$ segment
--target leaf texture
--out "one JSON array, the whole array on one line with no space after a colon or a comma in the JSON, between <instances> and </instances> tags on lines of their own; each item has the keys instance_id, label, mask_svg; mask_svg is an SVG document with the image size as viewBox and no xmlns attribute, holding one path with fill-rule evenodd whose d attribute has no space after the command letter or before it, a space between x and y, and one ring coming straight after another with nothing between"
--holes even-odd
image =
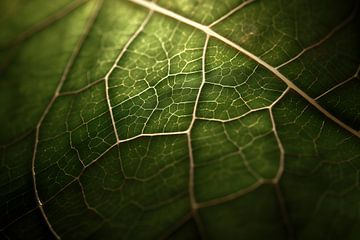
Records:
<instances>
[{"instance_id":1,"label":"leaf texture","mask_svg":"<svg viewBox=\"0 0 360 240\"><path fill-rule=\"evenodd\" d=\"M157 1L135 0L103 0L15 1L5 0L0 3L0 103L0 181L0 236L5 239L297 239L358 239L360 235L359 175L360 165L360 99L359 88L360 40L358 1L308 0L201 0Z\"/></svg>"}]
</instances>

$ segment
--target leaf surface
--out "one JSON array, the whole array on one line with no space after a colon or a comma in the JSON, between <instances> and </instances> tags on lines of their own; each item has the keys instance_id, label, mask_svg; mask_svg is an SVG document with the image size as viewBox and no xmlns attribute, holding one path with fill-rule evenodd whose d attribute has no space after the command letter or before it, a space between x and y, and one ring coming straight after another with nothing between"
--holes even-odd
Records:
<instances>
[{"instance_id":1,"label":"leaf surface","mask_svg":"<svg viewBox=\"0 0 360 240\"><path fill-rule=\"evenodd\" d=\"M0 207L1 211L0 236L6 239L232 239L346 239L356 239L360 236L359 203L360 124L359 65L360 61L358 1L262 0L189 1L101 0L57 1L51 4L44 1L7 1L1 1L0 40L0 168Z\"/></svg>"}]
</instances>

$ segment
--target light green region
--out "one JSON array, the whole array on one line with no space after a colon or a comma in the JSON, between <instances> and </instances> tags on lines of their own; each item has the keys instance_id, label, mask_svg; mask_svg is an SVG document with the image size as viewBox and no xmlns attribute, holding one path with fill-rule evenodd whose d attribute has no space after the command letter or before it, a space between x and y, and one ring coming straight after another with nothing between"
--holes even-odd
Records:
<instances>
[{"instance_id":1,"label":"light green region","mask_svg":"<svg viewBox=\"0 0 360 240\"><path fill-rule=\"evenodd\" d=\"M139 35L126 51L123 59L119 62L118 67L110 77L109 82L110 88L109 93L114 112L114 117L120 138L124 139L145 133L155 133L183 131L189 127L191 120L195 102L202 79L202 58L204 43L204 35L195 31L191 28L177 23L159 15L155 15L145 27L144 32Z\"/></svg>"}]
</instances>

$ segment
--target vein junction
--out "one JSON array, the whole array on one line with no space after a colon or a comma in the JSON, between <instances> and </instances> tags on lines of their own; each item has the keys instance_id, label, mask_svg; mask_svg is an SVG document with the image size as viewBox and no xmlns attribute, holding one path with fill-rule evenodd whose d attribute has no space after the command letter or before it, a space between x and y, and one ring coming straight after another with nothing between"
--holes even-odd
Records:
<instances>
[{"instance_id":1,"label":"vein junction","mask_svg":"<svg viewBox=\"0 0 360 240\"><path fill-rule=\"evenodd\" d=\"M317 109L323 114L344 129L356 136L360 138L360 133L346 124L336 117L329 112L324 108L315 100L308 95L285 76L276 68L267 63L255 55L240 46L232 41L226 38L212 30L209 26L206 26L194 21L162 7L153 2L142 0L128 0L134 3L140 5L144 7L152 10L166 16L170 17L179 21L202 31L207 35L215 38L236 49L240 52L247 56L266 68L276 76L282 81L291 89L301 96L310 104Z\"/></svg>"}]
</instances>

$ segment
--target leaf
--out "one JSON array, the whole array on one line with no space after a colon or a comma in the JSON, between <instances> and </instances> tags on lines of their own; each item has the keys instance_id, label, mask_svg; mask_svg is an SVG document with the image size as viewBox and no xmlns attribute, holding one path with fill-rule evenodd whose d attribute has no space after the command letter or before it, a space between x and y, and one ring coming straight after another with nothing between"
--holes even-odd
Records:
<instances>
[{"instance_id":1,"label":"leaf","mask_svg":"<svg viewBox=\"0 0 360 240\"><path fill-rule=\"evenodd\" d=\"M5 0L0 3L1 14L0 57L0 125L0 181L1 237L7 239L200 239L358 239L360 235L359 215L360 125L359 65L360 61L358 1L308 0L227 0L181 1L109 0L13 1Z\"/></svg>"}]
</instances>

